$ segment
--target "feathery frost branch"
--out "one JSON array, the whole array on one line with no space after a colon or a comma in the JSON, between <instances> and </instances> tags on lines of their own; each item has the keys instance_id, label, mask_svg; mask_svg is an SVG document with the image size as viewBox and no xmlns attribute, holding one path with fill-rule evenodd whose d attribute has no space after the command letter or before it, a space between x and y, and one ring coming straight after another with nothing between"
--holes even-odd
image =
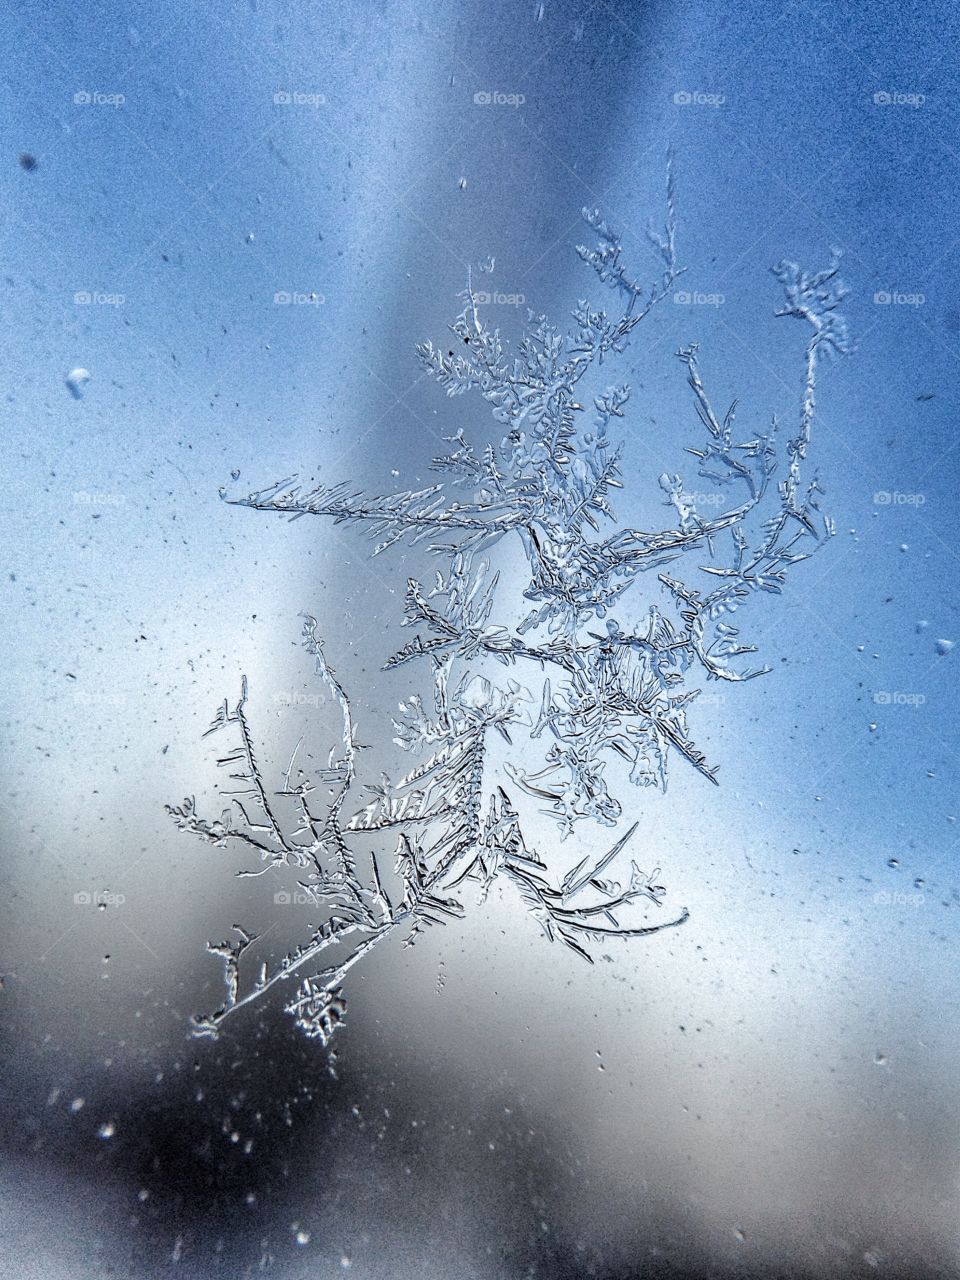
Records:
<instances>
[{"instance_id":1,"label":"feathery frost branch","mask_svg":"<svg viewBox=\"0 0 960 1280\"><path fill-rule=\"evenodd\" d=\"M686 909L663 914L664 887L627 856L639 823L557 877L523 833L517 800L531 797L557 825L561 839L585 820L616 828L623 814L622 786L665 790L672 758L716 784L716 772L694 740L687 718L699 692L695 679L741 682L765 673L730 617L758 593L781 594L789 570L821 548L835 530L820 508L821 485L807 470L820 358L850 351L837 261L815 274L785 260L773 269L785 297L777 315L801 319L806 329L798 427L782 447L776 417L766 433L741 435L735 428L736 402L718 414L701 375L697 343L680 349L699 435L686 449L720 508L704 516L680 472L662 472L657 481L671 522L660 529L615 528L614 498L622 487L623 446L608 433L626 414L631 389L623 384L585 390L605 360L624 352L633 329L669 291L677 276L677 201L670 162L664 228L647 232L660 272L647 284L625 263L621 238L596 209L583 212L597 243L576 250L619 304L613 315L578 301L566 330L533 313L514 346L488 323L471 272L447 342L417 347L419 361L451 398L473 392L487 402L498 425L497 442L474 443L458 430L432 465L443 481L415 491L371 496L345 483L302 482L293 477L229 502L294 518L310 515L365 527L376 541L375 555L400 542L425 543L441 564L432 581L407 580L402 624L414 635L385 661L385 670L425 661L433 696L407 695L393 721L395 743L419 758L404 775L368 782L358 797L358 743L351 702L328 661L314 619L305 618L302 641L342 721L325 768L297 766L299 744L276 792L269 789L247 718L247 681L236 704L222 703L209 732L227 743L217 761L231 780L219 818L202 818L192 796L168 810L181 828L220 848L237 848L252 862L237 874L256 875L297 867L298 885L321 923L279 963L254 962L257 936L235 925L236 940L209 946L224 962L226 996L220 1009L194 1020L197 1034L217 1035L224 1020L295 976L297 987L285 1006L302 1032L326 1045L347 1016L342 984L353 965L392 934L411 944L426 930L463 917L463 890L472 882L483 899L495 881L511 886L545 935L589 961L591 943L646 936L684 923ZM493 621L502 590L483 553L509 535L526 561L523 616ZM650 570L666 595L639 625L614 616L623 596ZM521 730L530 746L495 779L489 744L499 739L512 747ZM498 682L486 671L504 666L511 676Z\"/></svg>"}]
</instances>

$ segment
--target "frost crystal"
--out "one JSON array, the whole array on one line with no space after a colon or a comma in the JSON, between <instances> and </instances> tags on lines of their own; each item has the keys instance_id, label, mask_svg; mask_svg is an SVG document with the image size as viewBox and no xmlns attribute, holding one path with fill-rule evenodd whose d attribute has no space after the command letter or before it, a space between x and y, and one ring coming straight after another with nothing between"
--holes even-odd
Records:
<instances>
[{"instance_id":1,"label":"frost crystal","mask_svg":"<svg viewBox=\"0 0 960 1280\"><path fill-rule=\"evenodd\" d=\"M218 1011L195 1019L196 1033L216 1035L225 1018L295 975L300 985L286 1007L306 1035L326 1045L345 1018L344 977L370 949L399 930L410 944L425 928L462 917L465 885L479 885L481 899L498 877L512 885L547 937L590 959L590 943L648 935L685 922L685 908L658 921L665 889L624 855L638 824L558 878L525 839L515 799L535 797L565 835L585 819L616 828L623 812L613 765L635 786L665 789L672 755L715 784L715 773L692 738L687 713L698 693L694 678L738 683L769 670L743 662L754 650L729 619L755 592L781 593L787 570L823 546L834 527L818 508L819 484L805 473L819 358L849 350L837 264L812 276L790 261L773 269L787 300L777 314L802 319L808 326L798 430L781 451L775 418L768 432L741 438L734 433L735 404L718 417L701 378L696 344L678 351L704 435L689 451L724 510L704 517L680 473L661 473L659 487L676 523L651 532L625 527L603 534L620 480L621 447L607 433L624 415L630 392L624 384L597 391L590 416L581 384L606 358L622 354L635 327L669 291L677 277L675 184L669 172L665 228L647 233L663 268L650 285L627 273L619 237L595 210L583 214L599 243L577 251L621 304L613 316L579 301L568 332L533 314L514 350L482 318L469 276L451 349L423 343L418 358L452 398L473 391L487 402L501 427L499 444L476 445L459 430L434 465L445 481L420 490L371 497L345 484L304 487L291 478L232 502L258 510L362 524L376 537L375 555L402 541L425 542L442 563L430 585L408 578L403 622L414 636L386 661L386 670L425 661L433 685L429 700L414 692L399 705L394 742L420 758L407 773L367 786L366 802L353 800L359 746L350 701L329 664L314 619L306 618L302 640L340 714L340 736L323 770L287 769L278 790L267 787L246 713L246 678L238 702L222 704L209 731L233 740L218 760L234 783L219 819L201 818L191 797L170 811L182 828L217 846L240 845L261 864L250 876L284 865L300 869L300 887L323 921L299 947L274 966L247 958L259 939L235 925L235 939L208 947L225 962L226 1000ZM529 565L523 616L492 622L499 578L484 556L513 534ZM636 626L612 612L639 576L653 569L667 597ZM505 763L497 780L489 752L498 738L511 746L520 727L530 742L523 763ZM377 839L394 843L394 874L385 873ZM500 664L540 687L491 677ZM663 567L696 556L688 572ZM452 500L450 485L462 485L465 500Z\"/></svg>"}]
</instances>

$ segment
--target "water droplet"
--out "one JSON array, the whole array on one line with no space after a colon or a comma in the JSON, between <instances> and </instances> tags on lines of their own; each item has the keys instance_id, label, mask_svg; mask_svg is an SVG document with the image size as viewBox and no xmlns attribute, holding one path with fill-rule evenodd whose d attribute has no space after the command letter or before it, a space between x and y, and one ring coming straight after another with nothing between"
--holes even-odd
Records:
<instances>
[{"instance_id":1,"label":"water droplet","mask_svg":"<svg viewBox=\"0 0 960 1280\"><path fill-rule=\"evenodd\" d=\"M83 397L85 387L91 378L90 372L84 368L80 367L76 367L67 374L65 380L65 384L73 398L78 400Z\"/></svg>"},{"instance_id":2,"label":"water droplet","mask_svg":"<svg viewBox=\"0 0 960 1280\"><path fill-rule=\"evenodd\" d=\"M98 1131L98 1135L102 1140L107 1140L113 1137L116 1131L116 1127L114 1121L108 1121L101 1125Z\"/></svg>"},{"instance_id":3,"label":"water droplet","mask_svg":"<svg viewBox=\"0 0 960 1280\"><path fill-rule=\"evenodd\" d=\"M936 641L936 653L941 656L945 656L951 652L955 643L951 640L941 638Z\"/></svg>"},{"instance_id":4,"label":"water droplet","mask_svg":"<svg viewBox=\"0 0 960 1280\"><path fill-rule=\"evenodd\" d=\"M900 864L898 858L892 857L887 860L887 866L894 869L898 868Z\"/></svg>"},{"instance_id":5,"label":"water droplet","mask_svg":"<svg viewBox=\"0 0 960 1280\"><path fill-rule=\"evenodd\" d=\"M888 1060L886 1055L882 1051L877 1051L874 1060L875 1065L881 1066L886 1065Z\"/></svg>"},{"instance_id":6,"label":"water droplet","mask_svg":"<svg viewBox=\"0 0 960 1280\"><path fill-rule=\"evenodd\" d=\"M311 1237L309 1232L303 1229L299 1229L296 1233L295 1239L298 1246L303 1247L309 1243Z\"/></svg>"},{"instance_id":7,"label":"water droplet","mask_svg":"<svg viewBox=\"0 0 960 1280\"><path fill-rule=\"evenodd\" d=\"M465 177L461 177L459 184L459 189L464 191L467 187L467 180Z\"/></svg>"},{"instance_id":8,"label":"water droplet","mask_svg":"<svg viewBox=\"0 0 960 1280\"><path fill-rule=\"evenodd\" d=\"M77 1097L71 1102L70 1107L71 1113L76 1114L82 1109L85 1104L85 1099L81 1097Z\"/></svg>"}]
</instances>

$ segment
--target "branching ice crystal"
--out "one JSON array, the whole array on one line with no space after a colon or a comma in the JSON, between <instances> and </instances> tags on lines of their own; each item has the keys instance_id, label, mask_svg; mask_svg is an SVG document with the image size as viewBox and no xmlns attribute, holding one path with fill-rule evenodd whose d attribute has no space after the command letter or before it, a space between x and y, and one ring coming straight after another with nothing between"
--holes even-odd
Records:
<instances>
[{"instance_id":1,"label":"branching ice crystal","mask_svg":"<svg viewBox=\"0 0 960 1280\"><path fill-rule=\"evenodd\" d=\"M608 438L612 421L624 417L630 388L613 385L594 397L592 423L577 395L585 374L625 349L633 329L671 289L677 277L675 188L669 172L665 228L647 233L662 265L657 279L643 286L626 271L619 235L593 210L583 214L599 243L577 251L620 303L615 317L579 301L568 333L533 313L513 353L482 317L471 277L453 330L455 350L423 343L417 355L451 397L474 391L487 401L503 430L499 445L476 446L459 430L433 465L448 481L418 491L371 497L344 484L306 488L289 479L232 502L259 510L363 524L377 537L374 555L401 541L426 542L443 564L430 587L409 578L403 620L416 634L385 663L387 670L425 659L433 679L430 705L414 692L400 706L394 741L421 759L406 775L368 786L366 803L353 801L359 744L349 699L328 662L315 620L306 618L302 639L343 721L326 769L308 775L291 761L278 789L267 787L248 720L246 678L238 702L222 704L209 731L233 738L218 760L233 784L219 820L199 816L192 798L169 810L181 827L218 846L239 845L257 857L256 876L281 865L301 869L300 886L323 920L310 937L275 966L247 958L259 939L237 926L234 940L208 946L225 964L226 999L218 1011L195 1019L196 1033L216 1035L225 1018L288 979L300 984L286 1007L304 1033L326 1044L345 1018L344 977L370 949L400 929L410 944L424 928L463 916L462 889L473 881L484 897L497 876L511 883L545 934L590 960L590 943L642 936L684 923L686 909L657 921L665 888L622 855L638 824L597 855L587 857L558 880L524 836L513 797L522 793L540 800L565 835L584 818L615 828L623 809L608 787L607 764L622 759L635 786L666 788L671 753L715 783L715 772L691 737L686 713L699 692L691 680L744 681L769 669L742 663L757 647L743 642L730 617L756 591L780 593L788 569L823 546L834 526L818 509L818 480L805 475L819 359L849 349L837 262L815 275L786 260L773 269L786 297L778 315L800 318L808 326L798 430L780 453L776 418L768 431L742 440L734 434L735 403L719 418L701 379L696 344L678 351L706 438L691 448L702 481L731 496L721 514L701 515L680 474L661 474L659 485L676 522L650 533L627 527L604 536L600 526L615 519L611 501L620 481L621 448ZM483 553L515 534L528 562L527 613L513 625L491 622L499 581ZM657 575L673 604L674 616L651 604L645 624L631 629L611 612L637 577L693 554L710 587L694 585L676 569ZM519 725L547 747L537 767L506 763L500 781L486 777L492 732L510 744ZM485 662L543 675L538 697L513 678L499 684L476 668ZM374 837L396 839L394 878L384 877ZM463 485L466 501L452 500L447 484Z\"/></svg>"}]
</instances>

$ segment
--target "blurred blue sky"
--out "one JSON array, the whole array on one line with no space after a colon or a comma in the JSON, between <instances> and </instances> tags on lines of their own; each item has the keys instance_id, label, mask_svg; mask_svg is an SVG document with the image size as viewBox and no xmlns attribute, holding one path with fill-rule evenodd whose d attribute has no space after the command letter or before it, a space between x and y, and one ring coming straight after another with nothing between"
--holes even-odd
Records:
<instances>
[{"instance_id":1,"label":"blurred blue sky","mask_svg":"<svg viewBox=\"0 0 960 1280\"><path fill-rule=\"evenodd\" d=\"M755 1208L754 1233L808 1244L805 1228L776 1218L773 1200L792 1196L801 1219L835 1196L857 1231L945 1249L955 1208L958 882L956 660L935 642L958 639L957 563L960 158L955 6L648 3L281 4L100 6L31 1L0 6L3 307L0 358L6 461L4 699L8 912L0 961L7 971L15 1071L33 1073L26 1114L67 1062L76 1079L99 1070L106 1038L131 1077L165 1059L211 974L201 948L239 902L223 861L172 831L161 806L202 784L199 733L243 671L272 724L277 691L309 686L309 667L296 647L299 610L317 614L343 682L357 689L362 726L381 735L405 686L379 673L415 554L371 562L360 534L305 520L289 525L218 502L233 470L243 491L298 471L379 491L424 482L441 437L462 426L481 441L496 429L481 405L446 399L416 365L414 343L443 336L470 264L495 255L494 288L554 317L597 288L576 256L582 206L600 206L642 268L653 266L643 227L662 213L666 150L676 154L685 284L714 304L663 303L611 377L633 383L621 514L644 523L666 518L655 476L680 469L697 425L675 348L699 340L703 374L719 407L737 397L743 429L796 420L802 375L800 326L773 318L779 291L767 268L784 256L818 268L841 248L857 354L822 374L813 449L839 537L744 624L774 673L700 710L697 738L720 769L720 792L678 772L668 796L643 803L643 840L693 922L669 942L615 958L633 984L629 1009L611 976L561 967L510 902L488 904L446 953L463 1006L456 1015L432 1001L438 951L427 946L369 977L362 997L412 1055L435 1042L460 1073L474 1069L483 1025L514 1089L541 1068L497 1017L501 989L557 1054L541 1087L547 1102L595 1087L595 1044L582 1062L559 1009L600 1010L622 1062L574 1123L587 1147L603 1132L610 1169L634 1150L620 1129L642 1132L630 1071L648 1075L663 1141L712 1241ZM88 886L125 892L129 927L72 919L72 894ZM861 1204L848 1184L846 1157L883 1171ZM158 1001L144 1044L136 1023L148 989ZM515 337L524 307L503 304L497 322ZM791 1169L781 1126L809 1145ZM78 366L92 375L80 400L64 384ZM885 1219L875 1206L900 1199L910 1214ZM677 1024L708 1027L695 1046ZM697 1097L694 1129L678 1096Z\"/></svg>"}]
</instances>

